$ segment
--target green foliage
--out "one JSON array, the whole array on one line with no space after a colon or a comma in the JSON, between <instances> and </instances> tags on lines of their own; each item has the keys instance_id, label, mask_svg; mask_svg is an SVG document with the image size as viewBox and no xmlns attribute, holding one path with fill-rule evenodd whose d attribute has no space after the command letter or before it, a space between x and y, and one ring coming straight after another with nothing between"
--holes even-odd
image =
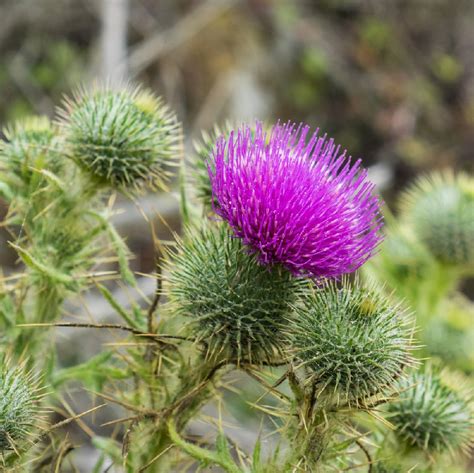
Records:
<instances>
[{"instance_id":1,"label":"green foliage","mask_svg":"<svg viewBox=\"0 0 474 473\"><path fill-rule=\"evenodd\" d=\"M20 450L25 442L30 438L41 423L41 416L39 404L43 396L41 389L39 387L39 380L33 373L28 371L23 363L14 366L3 358L0 368L0 452L7 450Z\"/></svg>"},{"instance_id":2,"label":"green foliage","mask_svg":"<svg viewBox=\"0 0 474 473\"><path fill-rule=\"evenodd\" d=\"M436 174L418 179L402 197L402 209L405 219L411 223L418 238L424 243L434 256L444 263L456 265L474 265L474 180L463 174L456 176L447 173L445 174Z\"/></svg>"},{"instance_id":3,"label":"green foliage","mask_svg":"<svg viewBox=\"0 0 474 473\"><path fill-rule=\"evenodd\" d=\"M372 468L372 473L403 473L403 472L402 468L398 465L380 461L380 462L375 463Z\"/></svg>"},{"instance_id":4,"label":"green foliage","mask_svg":"<svg viewBox=\"0 0 474 473\"><path fill-rule=\"evenodd\" d=\"M295 279L284 268L276 267L272 269L259 265L255 257L247 252L239 239L233 238L225 227L214 228L209 225L201 230L188 231L170 268L168 293L175 312L191 319L192 331L199 340L206 343L209 354L224 358L252 361L256 363L272 360L281 353L283 346L282 326L286 324L291 313L290 304L295 301L301 282Z\"/></svg>"},{"instance_id":5,"label":"green foliage","mask_svg":"<svg viewBox=\"0 0 474 473\"><path fill-rule=\"evenodd\" d=\"M315 384L318 393L326 392L332 402L341 403L357 404L393 385L395 381L402 373L404 366L411 364L411 357L409 353L410 331L404 311L399 305L394 305L374 287L364 287L358 283L351 287L346 279L339 288L336 283L330 282L323 287L313 289L295 308L296 313L288 330L292 353L307 371L310 382Z\"/></svg>"},{"instance_id":6,"label":"green foliage","mask_svg":"<svg viewBox=\"0 0 474 473\"><path fill-rule=\"evenodd\" d=\"M400 392L399 397L388 405L389 421L395 426L395 435L404 443L433 454L447 452L454 454L458 450L467 450L472 439L473 420L472 403L472 396L467 392L462 390L457 379L451 383L443 379L443 374L438 369L428 366L422 371L413 374L399 383ZM456 384L456 388L449 384Z\"/></svg>"},{"instance_id":7,"label":"green foliage","mask_svg":"<svg viewBox=\"0 0 474 473\"><path fill-rule=\"evenodd\" d=\"M179 126L174 116L164 104L150 93L138 89L115 91L103 88L76 94L73 100L67 101L62 112L64 129L69 156L93 178L98 185L125 190L137 191L146 186L153 188L165 188L165 184L169 177L168 167L176 161L180 136Z\"/></svg>"}]
</instances>

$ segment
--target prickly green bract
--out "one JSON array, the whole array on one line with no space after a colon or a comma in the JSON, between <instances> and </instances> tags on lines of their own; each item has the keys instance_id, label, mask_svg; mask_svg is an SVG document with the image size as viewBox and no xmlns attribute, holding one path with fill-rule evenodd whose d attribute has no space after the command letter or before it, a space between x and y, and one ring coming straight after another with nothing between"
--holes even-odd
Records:
<instances>
[{"instance_id":1,"label":"prickly green bract","mask_svg":"<svg viewBox=\"0 0 474 473\"><path fill-rule=\"evenodd\" d=\"M457 450L467 450L472 440L473 426L472 395L462 389L456 390L443 379L443 375L439 370L428 365L423 371L416 372L401 380L398 387L400 391L399 397L394 401L388 404L389 420L395 427L395 435L406 444L426 451L432 454L447 452L453 453Z\"/></svg>"},{"instance_id":2,"label":"prickly green bract","mask_svg":"<svg viewBox=\"0 0 474 473\"><path fill-rule=\"evenodd\" d=\"M341 285L332 282L317 288L305 295L295 309L296 313L288 329L292 353L307 372L308 382L314 383L317 393L326 395L330 402L356 404L394 384L404 367L411 362L409 346L410 331L405 314L401 307L393 304L374 287L366 288L357 283L351 287L345 279Z\"/></svg>"},{"instance_id":3,"label":"prickly green bract","mask_svg":"<svg viewBox=\"0 0 474 473\"><path fill-rule=\"evenodd\" d=\"M243 360L257 362L272 360L281 353L283 346L282 327L287 321L291 314L290 303L294 301L302 283L282 268L276 267L270 269L259 264L255 256L248 252L239 239L233 238L225 227L214 228L210 225L199 231L188 231L174 259L169 278L169 296L176 312L189 318L192 328L198 339L204 342L207 346L209 354L237 361Z\"/></svg>"},{"instance_id":4,"label":"prickly green bract","mask_svg":"<svg viewBox=\"0 0 474 473\"><path fill-rule=\"evenodd\" d=\"M98 89L77 94L73 100L67 102L61 113L69 155L81 167L88 172L97 184L123 190L140 190L145 186L153 188L164 188L169 176L168 167L174 164L177 158L180 133L179 127L175 117L161 101L150 93L137 90L114 91L106 89Z\"/></svg>"}]
</instances>

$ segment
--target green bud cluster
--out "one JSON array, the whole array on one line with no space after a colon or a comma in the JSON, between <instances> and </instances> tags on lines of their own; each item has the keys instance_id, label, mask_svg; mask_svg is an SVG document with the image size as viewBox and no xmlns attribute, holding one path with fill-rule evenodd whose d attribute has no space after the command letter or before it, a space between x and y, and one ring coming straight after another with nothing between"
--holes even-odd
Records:
<instances>
[{"instance_id":1,"label":"green bud cluster","mask_svg":"<svg viewBox=\"0 0 474 473\"><path fill-rule=\"evenodd\" d=\"M104 89L97 89L92 91L78 94L71 100L67 102L61 113L68 152L78 165L88 172L97 184L123 190L139 190L146 186L153 188L164 188L169 176L168 167L174 164L180 138L180 129L176 118L162 102L146 91L136 90L115 91Z\"/></svg>"},{"instance_id":2,"label":"green bud cluster","mask_svg":"<svg viewBox=\"0 0 474 473\"><path fill-rule=\"evenodd\" d=\"M411 224L417 236L427 247L433 255L443 263L461 265L474 264L474 180L466 175L462 174L456 176L449 174L435 174L420 179L403 195L401 208L405 217Z\"/></svg>"},{"instance_id":3,"label":"green bud cluster","mask_svg":"<svg viewBox=\"0 0 474 473\"><path fill-rule=\"evenodd\" d=\"M466 450L472 440L473 427L472 396L459 388L459 383L456 379L457 389L453 388L451 383L447 382L438 370L428 366L422 371L414 373L399 382L399 388L400 392L399 397L388 405L389 420L395 428L395 435L405 444L424 450L431 454L447 452L453 453L458 450Z\"/></svg>"},{"instance_id":4,"label":"green bud cluster","mask_svg":"<svg viewBox=\"0 0 474 473\"><path fill-rule=\"evenodd\" d=\"M16 367L10 367L4 361L0 368L0 452L7 450L14 450L31 435L41 422L41 418L39 408L39 403L42 397L41 391L38 388L38 382L32 374L24 371L24 366L21 364Z\"/></svg>"},{"instance_id":5,"label":"green bud cluster","mask_svg":"<svg viewBox=\"0 0 474 473\"><path fill-rule=\"evenodd\" d=\"M271 269L259 264L254 256L248 253L239 239L233 238L225 227L220 226L215 228L209 225L198 231L188 231L170 268L169 283L169 297L176 312L191 319L193 333L197 334L198 339L206 344L210 355L238 362L244 360L256 363L272 360L281 353L283 346L283 338L282 327L287 323L291 313L290 304L295 301L302 282L294 278L283 268L275 267Z\"/></svg>"},{"instance_id":6,"label":"green bud cluster","mask_svg":"<svg viewBox=\"0 0 474 473\"><path fill-rule=\"evenodd\" d=\"M295 309L296 314L289 326L288 335L291 341L293 355L307 371L310 382L314 383L319 394L326 393L332 402L356 404L394 384L404 367L411 363L409 346L410 332L404 312L399 305L394 305L374 287L366 288L357 283L351 287L345 279L340 287L336 282L329 282L323 287L316 288L302 299Z\"/></svg>"}]
</instances>

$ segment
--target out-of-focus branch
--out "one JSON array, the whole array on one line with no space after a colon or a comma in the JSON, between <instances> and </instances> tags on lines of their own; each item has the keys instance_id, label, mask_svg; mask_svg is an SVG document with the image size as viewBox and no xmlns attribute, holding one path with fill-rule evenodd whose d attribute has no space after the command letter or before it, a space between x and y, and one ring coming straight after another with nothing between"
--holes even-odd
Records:
<instances>
[{"instance_id":1,"label":"out-of-focus branch","mask_svg":"<svg viewBox=\"0 0 474 473\"><path fill-rule=\"evenodd\" d=\"M174 27L150 37L134 48L129 57L130 74L134 77L159 57L168 52L176 48L193 37L206 26L227 11L238 2L236 0L208 0L195 8L180 20Z\"/></svg>"},{"instance_id":2,"label":"out-of-focus branch","mask_svg":"<svg viewBox=\"0 0 474 473\"><path fill-rule=\"evenodd\" d=\"M111 85L121 83L127 76L127 28L129 5L128 0L102 0L102 28L101 43L102 65L102 79L107 80Z\"/></svg>"}]
</instances>

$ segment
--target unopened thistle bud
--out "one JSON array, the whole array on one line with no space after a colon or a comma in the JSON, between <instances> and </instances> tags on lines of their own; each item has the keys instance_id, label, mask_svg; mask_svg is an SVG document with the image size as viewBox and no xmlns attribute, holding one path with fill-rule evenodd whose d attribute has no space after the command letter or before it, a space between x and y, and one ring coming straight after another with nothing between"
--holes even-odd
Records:
<instances>
[{"instance_id":1,"label":"unopened thistle bud","mask_svg":"<svg viewBox=\"0 0 474 473\"><path fill-rule=\"evenodd\" d=\"M240 240L232 237L224 227L212 228L210 226L200 231L189 232L180 246L179 253L174 259L169 278L169 296L176 312L190 319L191 326L198 340L207 344L209 355L237 362L244 360L257 363L272 360L280 354L283 346L282 327L286 324L291 312L290 304L295 301L296 294L302 283L281 267L268 268L259 264L256 258L245 249Z\"/></svg>"},{"instance_id":2,"label":"unopened thistle bud","mask_svg":"<svg viewBox=\"0 0 474 473\"><path fill-rule=\"evenodd\" d=\"M81 168L90 173L97 184L123 190L139 190L145 186L153 188L164 188L169 176L168 167L174 164L177 157L180 131L176 118L163 103L149 92L138 90L111 91L104 88L77 94L73 99L66 102L65 108L61 113L70 155Z\"/></svg>"},{"instance_id":3,"label":"unopened thistle bud","mask_svg":"<svg viewBox=\"0 0 474 473\"><path fill-rule=\"evenodd\" d=\"M463 390L458 379L455 383L451 383L436 369L429 366L422 371L414 373L399 382L400 396L388 405L389 419L395 429L395 434L404 444L424 450L431 454L447 452L453 453L458 450L467 450L472 442L473 427L472 396ZM456 389L453 384L457 385Z\"/></svg>"},{"instance_id":4,"label":"unopened thistle bud","mask_svg":"<svg viewBox=\"0 0 474 473\"><path fill-rule=\"evenodd\" d=\"M15 450L38 428L42 420L40 415L39 404L42 397L41 391L38 387L38 380L30 372L26 372L23 363L15 367L10 367L3 360L0 369L0 452L6 450Z\"/></svg>"},{"instance_id":5,"label":"unopened thistle bud","mask_svg":"<svg viewBox=\"0 0 474 473\"><path fill-rule=\"evenodd\" d=\"M39 171L45 169L54 173L62 166L58 152L58 147L56 131L47 117L32 117L15 123L4 131L7 141L0 143L0 169L3 173L2 178L10 187L14 195L20 194L29 197L45 182Z\"/></svg>"},{"instance_id":6,"label":"unopened thistle bud","mask_svg":"<svg viewBox=\"0 0 474 473\"><path fill-rule=\"evenodd\" d=\"M434 256L441 261L449 264L470 265L474 263L474 179L464 174L454 175L447 173L442 174L436 174L418 179L403 196L401 208L406 219L412 225L417 236L427 247Z\"/></svg>"},{"instance_id":7,"label":"unopened thistle bud","mask_svg":"<svg viewBox=\"0 0 474 473\"><path fill-rule=\"evenodd\" d=\"M318 287L303 297L300 304L295 307L295 315L288 330L292 355L296 358L296 363L305 369L309 382L314 383L318 396L323 395L331 402L337 404L341 403L356 404L394 384L405 366L411 363L410 348L410 331L405 314L401 307L390 302L374 287L366 288L357 283L352 288L345 279L341 286L333 282L329 283L323 287Z\"/></svg>"}]
</instances>

